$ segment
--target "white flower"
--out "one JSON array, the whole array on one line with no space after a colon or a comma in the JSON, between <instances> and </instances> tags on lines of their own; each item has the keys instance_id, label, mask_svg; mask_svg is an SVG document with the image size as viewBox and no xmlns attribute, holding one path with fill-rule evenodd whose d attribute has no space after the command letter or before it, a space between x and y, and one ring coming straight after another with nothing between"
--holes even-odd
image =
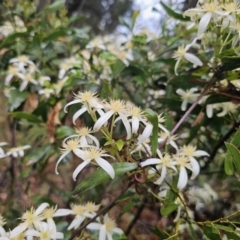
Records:
<instances>
[{"instance_id":1,"label":"white flower","mask_svg":"<svg viewBox=\"0 0 240 240\"><path fill-rule=\"evenodd\" d=\"M237 111L238 107L239 106L231 102L221 102L223 103L208 104L206 108L206 112L208 117L211 118L213 115L213 111L214 109L221 110L223 110L217 114L218 117L222 117L226 115L231 113L235 113Z\"/></svg>"},{"instance_id":2,"label":"white flower","mask_svg":"<svg viewBox=\"0 0 240 240\"><path fill-rule=\"evenodd\" d=\"M35 85L39 84L38 83L33 77L30 73L24 73L26 74L20 73L18 73L18 77L22 80L22 82L19 89L21 91L25 90L25 89L29 83L31 83Z\"/></svg>"},{"instance_id":3,"label":"white flower","mask_svg":"<svg viewBox=\"0 0 240 240\"><path fill-rule=\"evenodd\" d=\"M170 136L169 133L165 132L161 132L159 137L158 139L158 143L162 143L163 142L167 139L166 145L167 144L169 144L178 151L178 147L175 141L177 139L176 135L174 135Z\"/></svg>"},{"instance_id":4,"label":"white flower","mask_svg":"<svg viewBox=\"0 0 240 240\"><path fill-rule=\"evenodd\" d=\"M0 159L1 158L5 157L5 155L4 151L1 147L6 145L9 143L5 142L0 142ZM1 224L1 220L0 222ZM0 216L1 216L1 215L0 214Z\"/></svg>"},{"instance_id":5,"label":"white flower","mask_svg":"<svg viewBox=\"0 0 240 240\"><path fill-rule=\"evenodd\" d=\"M99 38L101 37L97 37L95 38L94 38L91 42L87 44L85 48L88 49L93 48L97 48L105 50L105 46L102 39Z\"/></svg>"},{"instance_id":6,"label":"white flower","mask_svg":"<svg viewBox=\"0 0 240 240\"><path fill-rule=\"evenodd\" d=\"M126 104L124 101L118 100L110 100L110 103L105 103L104 107L106 110L106 112L102 114L98 120L95 123L94 128L93 126L94 131L98 131L113 115L115 117L117 114L119 117L119 119L121 119L123 123L127 133L127 139L130 139L131 137L131 128L130 124L128 120L129 112L127 111Z\"/></svg>"},{"instance_id":7,"label":"white flower","mask_svg":"<svg viewBox=\"0 0 240 240\"><path fill-rule=\"evenodd\" d=\"M38 91L39 95L44 95L44 97L48 99L48 97L49 99L51 95L54 94L54 90L49 88L43 88L45 89L41 89Z\"/></svg>"},{"instance_id":8,"label":"white flower","mask_svg":"<svg viewBox=\"0 0 240 240\"><path fill-rule=\"evenodd\" d=\"M168 168L170 168L174 170L174 171L178 171L177 170L175 166L177 163L177 162L173 160L169 154L165 154L164 157L161 153L160 150L157 149L157 154L159 158L152 158L148 159L145 161L140 163L140 166L143 167L150 165L156 165L157 170L158 169L161 169L161 175L158 180L153 183L160 185L163 181L167 175Z\"/></svg>"},{"instance_id":9,"label":"white flower","mask_svg":"<svg viewBox=\"0 0 240 240\"><path fill-rule=\"evenodd\" d=\"M74 94L74 98L76 99L70 102L65 106L64 110L66 113L66 108L71 105L74 104L79 103L83 103L82 108L76 112L73 116L73 123L75 124L76 119L80 116L85 112L87 111L90 112L94 110L92 109L96 109L100 114L103 113L98 110L104 107L103 106L103 105L97 97L95 92L87 91L83 92L78 92L78 94Z\"/></svg>"},{"instance_id":10,"label":"white flower","mask_svg":"<svg viewBox=\"0 0 240 240\"><path fill-rule=\"evenodd\" d=\"M32 65L32 66L36 67L34 63L34 61L33 63L30 59L29 61L29 57L25 55L21 55L15 58L10 59L9 63L13 64L15 66L21 71L26 72L27 69L24 67L28 67ZM30 69L32 70L35 68Z\"/></svg>"},{"instance_id":11,"label":"white flower","mask_svg":"<svg viewBox=\"0 0 240 240\"><path fill-rule=\"evenodd\" d=\"M145 141L139 144L137 142L137 145L132 148L131 153L132 155L135 152L143 152L147 154L148 155L152 155L151 150L151 148L149 144L150 144L150 140L148 139L145 140Z\"/></svg>"},{"instance_id":12,"label":"white flower","mask_svg":"<svg viewBox=\"0 0 240 240\"><path fill-rule=\"evenodd\" d=\"M75 217L69 226L68 229L69 230L73 229L77 229L85 219L86 218L93 218L98 210L100 206L101 205L95 205L94 203L90 202L89 202L84 205L81 205L71 204L71 214L74 214L75 216Z\"/></svg>"},{"instance_id":13,"label":"white flower","mask_svg":"<svg viewBox=\"0 0 240 240\"><path fill-rule=\"evenodd\" d=\"M123 231L119 228L116 227L116 225L115 221L114 221L108 217L108 214L104 215L103 224L95 222L94 223L90 223L87 227L87 229L94 230L99 230L99 240L106 240L107 237L107 240L112 240L112 237L113 233L123 234Z\"/></svg>"},{"instance_id":14,"label":"white flower","mask_svg":"<svg viewBox=\"0 0 240 240\"><path fill-rule=\"evenodd\" d=\"M178 164L180 168L179 175L178 184L177 182L177 186L181 191L187 184L188 179L188 175L186 169L186 168L192 171L192 176L195 177L198 175L199 171L199 166L193 165L192 164L189 158L184 156L178 155L179 156L175 156L174 158ZM196 164L198 164L197 162L196 160Z\"/></svg>"},{"instance_id":15,"label":"white flower","mask_svg":"<svg viewBox=\"0 0 240 240\"><path fill-rule=\"evenodd\" d=\"M51 229L49 225L47 223L43 222L42 223L38 228L38 231L33 229L28 230L27 233L28 236L36 237L40 240L50 240L63 239L64 237L63 233L59 232L54 231L56 230Z\"/></svg>"},{"instance_id":16,"label":"white flower","mask_svg":"<svg viewBox=\"0 0 240 240\"><path fill-rule=\"evenodd\" d=\"M185 16L189 16L191 17L195 15L201 19L199 23L198 30L198 36L202 35L206 30L211 20L217 18L218 16L222 17L227 15L229 14L221 10L219 3L212 2L210 3L205 3L199 7L190 9L185 12L184 13Z\"/></svg>"},{"instance_id":17,"label":"white flower","mask_svg":"<svg viewBox=\"0 0 240 240\"><path fill-rule=\"evenodd\" d=\"M62 159L68 154L72 151L73 151L75 155L77 155L80 159L82 156L83 152L80 148L81 146L80 142L78 138L74 138L76 139L72 139L65 141L63 141L62 146L62 147L64 147L59 150L63 153L62 154L58 160L55 169L55 173L58 174L57 168Z\"/></svg>"},{"instance_id":18,"label":"white flower","mask_svg":"<svg viewBox=\"0 0 240 240\"><path fill-rule=\"evenodd\" d=\"M57 206L53 207L49 207L44 210L42 214L45 221L45 219L47 220L48 228L52 230L53 232L57 233L57 228L55 223L53 219L55 217L67 216L67 215L71 214L71 211L68 209L57 209Z\"/></svg>"},{"instance_id":19,"label":"white flower","mask_svg":"<svg viewBox=\"0 0 240 240\"><path fill-rule=\"evenodd\" d=\"M5 85L8 86L9 86L10 82L14 76L18 76L19 71L18 67L9 65L8 67L8 71L7 71L8 73L5 78Z\"/></svg>"},{"instance_id":20,"label":"white flower","mask_svg":"<svg viewBox=\"0 0 240 240\"><path fill-rule=\"evenodd\" d=\"M75 130L77 134L72 135L64 139L64 141L65 141L70 138L74 137L78 137L79 141L81 146L84 147L88 146L93 145L93 142L98 148L100 145L100 144L98 140L95 136L91 135L92 131L93 132L90 128L86 127L81 127L83 128L76 128Z\"/></svg>"},{"instance_id":21,"label":"white flower","mask_svg":"<svg viewBox=\"0 0 240 240\"><path fill-rule=\"evenodd\" d=\"M15 158L19 157L23 157L24 155L24 150L31 148L31 146L29 145L24 145L26 146L22 146L9 149L7 153L6 152L6 156L13 156Z\"/></svg>"},{"instance_id":22,"label":"white flower","mask_svg":"<svg viewBox=\"0 0 240 240\"><path fill-rule=\"evenodd\" d=\"M24 223L19 224L17 227L12 230L10 236L11 238L15 237L21 233L28 229L32 229L34 227L37 229L41 228L43 221L44 217L42 216L42 212L50 205L47 203L43 203L35 210L32 208L24 213L21 218L23 222Z\"/></svg>"},{"instance_id":23,"label":"white flower","mask_svg":"<svg viewBox=\"0 0 240 240\"><path fill-rule=\"evenodd\" d=\"M115 173L113 168L111 164L103 158L101 157L109 157L114 158L110 155L105 153L105 151L99 148L93 147L91 147L85 150L84 150L81 156L81 157L83 160L84 161L80 164L78 166L73 173L73 179L76 180L76 178L80 171L93 160L95 160L98 165L105 171L107 172L112 179L115 177Z\"/></svg>"},{"instance_id":24,"label":"white flower","mask_svg":"<svg viewBox=\"0 0 240 240\"><path fill-rule=\"evenodd\" d=\"M164 127L162 123L166 122L165 121L165 118L161 116L163 115L161 114L159 114L158 117L158 127L165 132L169 133L169 131Z\"/></svg>"},{"instance_id":25,"label":"white flower","mask_svg":"<svg viewBox=\"0 0 240 240\"><path fill-rule=\"evenodd\" d=\"M180 62L183 58L190 62L195 66L193 67L202 66L203 64L200 59L193 54L187 52L194 44L195 46L196 41L201 38L195 38L191 44L187 44L184 48L184 45L180 46L177 51L174 52L173 59L174 57L177 61L174 68L175 74L178 75L177 70Z\"/></svg>"},{"instance_id":26,"label":"white flower","mask_svg":"<svg viewBox=\"0 0 240 240\"><path fill-rule=\"evenodd\" d=\"M138 143L136 144L140 145L140 144L145 142L150 136L152 134L153 126L151 123L146 123L146 126L143 131L142 134L141 133L138 137Z\"/></svg>"},{"instance_id":27,"label":"white flower","mask_svg":"<svg viewBox=\"0 0 240 240\"><path fill-rule=\"evenodd\" d=\"M69 70L71 69L71 73L75 73L76 71L72 68L76 67L80 68L81 64L81 63L82 62L74 57L70 57L72 58L64 59L62 63L60 63L60 70L58 76L59 79L62 79Z\"/></svg>"},{"instance_id":28,"label":"white flower","mask_svg":"<svg viewBox=\"0 0 240 240\"><path fill-rule=\"evenodd\" d=\"M42 86L44 86L45 82L47 82L51 81L51 78L48 76L40 76L38 79L38 83Z\"/></svg>"},{"instance_id":29,"label":"white flower","mask_svg":"<svg viewBox=\"0 0 240 240\"><path fill-rule=\"evenodd\" d=\"M183 101L181 105L181 110L184 111L187 109L187 104L190 103L194 102L197 98L200 95L193 92L195 92L199 89L195 88L192 88L190 89L185 91L182 89L177 89L176 93L180 95Z\"/></svg>"}]
</instances>

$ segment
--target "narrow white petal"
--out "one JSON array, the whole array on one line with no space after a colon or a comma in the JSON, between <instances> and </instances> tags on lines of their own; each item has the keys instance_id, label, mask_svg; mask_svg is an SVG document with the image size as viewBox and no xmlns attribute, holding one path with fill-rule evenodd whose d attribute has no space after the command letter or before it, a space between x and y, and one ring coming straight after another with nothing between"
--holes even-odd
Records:
<instances>
[{"instance_id":1,"label":"narrow white petal","mask_svg":"<svg viewBox=\"0 0 240 240\"><path fill-rule=\"evenodd\" d=\"M126 117L122 114L120 116L125 127L127 134L126 140L127 139L128 141L131 137L131 127L129 122Z\"/></svg>"},{"instance_id":2,"label":"narrow white petal","mask_svg":"<svg viewBox=\"0 0 240 240\"><path fill-rule=\"evenodd\" d=\"M111 233L107 232L106 231L107 239L109 240L113 240L112 235Z\"/></svg>"},{"instance_id":3,"label":"narrow white petal","mask_svg":"<svg viewBox=\"0 0 240 240\"><path fill-rule=\"evenodd\" d=\"M71 104L81 103L80 100L74 100L72 101L67 104L66 105L64 108L64 112L67 112L66 108L71 105L73 105Z\"/></svg>"},{"instance_id":4,"label":"narrow white petal","mask_svg":"<svg viewBox=\"0 0 240 240\"><path fill-rule=\"evenodd\" d=\"M96 146L99 147L100 145L98 139L96 137L89 134L88 137L92 139Z\"/></svg>"},{"instance_id":5,"label":"narrow white petal","mask_svg":"<svg viewBox=\"0 0 240 240\"><path fill-rule=\"evenodd\" d=\"M26 230L28 226L28 223L24 222L24 223L19 224L17 227L12 230L10 234L10 238L14 238L15 237Z\"/></svg>"},{"instance_id":6,"label":"narrow white petal","mask_svg":"<svg viewBox=\"0 0 240 240\"><path fill-rule=\"evenodd\" d=\"M84 154L84 151L80 149L77 148L73 150L74 154L80 158L83 158Z\"/></svg>"},{"instance_id":7,"label":"narrow white petal","mask_svg":"<svg viewBox=\"0 0 240 240\"><path fill-rule=\"evenodd\" d=\"M142 134L140 136L139 134L138 140L138 144L141 144L142 143L149 138L152 133L153 125L151 124L147 124Z\"/></svg>"},{"instance_id":8,"label":"narrow white petal","mask_svg":"<svg viewBox=\"0 0 240 240\"><path fill-rule=\"evenodd\" d=\"M194 156L211 156L205 151L202 150L198 150L194 152Z\"/></svg>"},{"instance_id":9,"label":"narrow white petal","mask_svg":"<svg viewBox=\"0 0 240 240\"><path fill-rule=\"evenodd\" d=\"M186 98L182 103L181 105L181 109L182 111L186 111L187 107L188 101Z\"/></svg>"},{"instance_id":10,"label":"narrow white petal","mask_svg":"<svg viewBox=\"0 0 240 240\"><path fill-rule=\"evenodd\" d=\"M98 223L90 223L87 227L88 229L95 230L99 230L101 228L102 224Z\"/></svg>"},{"instance_id":11,"label":"narrow white petal","mask_svg":"<svg viewBox=\"0 0 240 240\"><path fill-rule=\"evenodd\" d=\"M95 124L93 128L94 131L98 131L104 124L104 123L108 121L109 119L114 113L113 111L109 111L107 112L98 119Z\"/></svg>"},{"instance_id":12,"label":"narrow white petal","mask_svg":"<svg viewBox=\"0 0 240 240\"><path fill-rule=\"evenodd\" d=\"M102 158L97 158L99 159L95 159L95 160L101 168L109 174L112 179L115 177L115 173L113 168L111 164L109 162Z\"/></svg>"},{"instance_id":13,"label":"narrow white petal","mask_svg":"<svg viewBox=\"0 0 240 240\"><path fill-rule=\"evenodd\" d=\"M180 58L178 58L175 64L174 70L176 77L178 75L177 68L178 70L178 66L182 58L181 56Z\"/></svg>"},{"instance_id":14,"label":"narrow white petal","mask_svg":"<svg viewBox=\"0 0 240 240\"><path fill-rule=\"evenodd\" d=\"M87 111L87 107L83 106L82 107L82 108L76 112L73 116L73 123L75 126L75 122L79 116L80 116L85 112Z\"/></svg>"},{"instance_id":15,"label":"narrow white petal","mask_svg":"<svg viewBox=\"0 0 240 240\"><path fill-rule=\"evenodd\" d=\"M82 163L78 165L78 166L74 171L72 177L73 175L73 180L76 181L76 178L77 176L84 167L89 164L89 161L83 161Z\"/></svg>"},{"instance_id":16,"label":"narrow white petal","mask_svg":"<svg viewBox=\"0 0 240 240\"><path fill-rule=\"evenodd\" d=\"M161 176L158 180L153 183L159 185L162 183L166 176L167 172L167 167L166 166L162 166Z\"/></svg>"},{"instance_id":17,"label":"narrow white petal","mask_svg":"<svg viewBox=\"0 0 240 240\"><path fill-rule=\"evenodd\" d=\"M185 53L184 57L190 62L197 66L202 66L203 64L199 58L194 55L190 53Z\"/></svg>"},{"instance_id":18,"label":"narrow white petal","mask_svg":"<svg viewBox=\"0 0 240 240\"><path fill-rule=\"evenodd\" d=\"M14 75L12 74L10 74L6 76L5 81L5 85L9 85L11 80L12 79Z\"/></svg>"},{"instance_id":19,"label":"narrow white petal","mask_svg":"<svg viewBox=\"0 0 240 240\"><path fill-rule=\"evenodd\" d=\"M132 120L132 133L137 133L137 132L139 128L139 119L137 117L133 117Z\"/></svg>"},{"instance_id":20,"label":"narrow white petal","mask_svg":"<svg viewBox=\"0 0 240 240\"><path fill-rule=\"evenodd\" d=\"M176 143L174 141L170 141L170 145L176 149L178 152L178 147Z\"/></svg>"},{"instance_id":21,"label":"narrow white petal","mask_svg":"<svg viewBox=\"0 0 240 240\"><path fill-rule=\"evenodd\" d=\"M176 93L182 96L183 96L187 93L182 89L178 89L177 88Z\"/></svg>"},{"instance_id":22,"label":"narrow white petal","mask_svg":"<svg viewBox=\"0 0 240 240\"><path fill-rule=\"evenodd\" d=\"M197 178L195 177L199 174L200 170L200 166L196 159L192 157L189 158L191 163L191 168L192 174L191 179Z\"/></svg>"},{"instance_id":23,"label":"narrow white petal","mask_svg":"<svg viewBox=\"0 0 240 240\"><path fill-rule=\"evenodd\" d=\"M147 159L146 161L140 163L140 166L143 167L150 165L154 165L159 164L162 162L160 159L156 158L149 158L151 159Z\"/></svg>"},{"instance_id":24,"label":"narrow white petal","mask_svg":"<svg viewBox=\"0 0 240 240\"><path fill-rule=\"evenodd\" d=\"M208 118L212 118L213 114L213 105L212 104L208 104L206 108L206 113L208 117Z\"/></svg>"},{"instance_id":25,"label":"narrow white petal","mask_svg":"<svg viewBox=\"0 0 240 240\"><path fill-rule=\"evenodd\" d=\"M180 190L181 190L187 185L188 177L187 172L185 168L181 166L180 169L179 175L179 179L177 184L177 188Z\"/></svg>"},{"instance_id":26,"label":"narrow white petal","mask_svg":"<svg viewBox=\"0 0 240 240\"><path fill-rule=\"evenodd\" d=\"M123 230L117 227L115 227L115 229L114 227L112 231L119 234L123 234L124 233Z\"/></svg>"},{"instance_id":27,"label":"narrow white petal","mask_svg":"<svg viewBox=\"0 0 240 240\"><path fill-rule=\"evenodd\" d=\"M57 217L66 216L71 214L75 214L74 213L72 210L68 209L58 209L53 215L53 217Z\"/></svg>"},{"instance_id":28,"label":"narrow white petal","mask_svg":"<svg viewBox=\"0 0 240 240\"><path fill-rule=\"evenodd\" d=\"M20 86L19 90L22 91L27 87L28 83L28 81L24 81L24 79Z\"/></svg>"},{"instance_id":29,"label":"narrow white petal","mask_svg":"<svg viewBox=\"0 0 240 240\"><path fill-rule=\"evenodd\" d=\"M77 229L83 221L85 218L86 217L80 216L76 216L71 223L68 228L68 230L71 230L72 228Z\"/></svg>"},{"instance_id":30,"label":"narrow white petal","mask_svg":"<svg viewBox=\"0 0 240 240\"><path fill-rule=\"evenodd\" d=\"M99 235L99 240L106 240L106 225L102 225L100 228Z\"/></svg>"},{"instance_id":31,"label":"narrow white petal","mask_svg":"<svg viewBox=\"0 0 240 240\"><path fill-rule=\"evenodd\" d=\"M64 157L69 153L71 152L69 151L65 151L67 152L64 152L58 160L55 167L55 173L58 174L60 173L57 171L57 169L59 164Z\"/></svg>"},{"instance_id":32,"label":"narrow white petal","mask_svg":"<svg viewBox=\"0 0 240 240\"><path fill-rule=\"evenodd\" d=\"M212 13L210 12L206 12L208 13L205 13L203 17L201 19L199 23L198 32L198 36L202 35L205 31L211 19L212 15Z\"/></svg>"},{"instance_id":33,"label":"narrow white petal","mask_svg":"<svg viewBox=\"0 0 240 240\"><path fill-rule=\"evenodd\" d=\"M38 215L42 213L49 205L48 203L43 203L36 209L35 214L36 215Z\"/></svg>"}]
</instances>

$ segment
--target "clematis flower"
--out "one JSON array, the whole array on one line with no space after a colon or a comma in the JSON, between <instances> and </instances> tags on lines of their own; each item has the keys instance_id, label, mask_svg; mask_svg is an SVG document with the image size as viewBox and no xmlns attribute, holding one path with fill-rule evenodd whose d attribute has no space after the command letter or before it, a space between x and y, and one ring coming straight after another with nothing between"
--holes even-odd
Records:
<instances>
[{"instance_id":1,"label":"clematis flower","mask_svg":"<svg viewBox=\"0 0 240 240\"><path fill-rule=\"evenodd\" d=\"M182 89L177 89L176 93L180 95L183 101L181 105L181 110L184 111L187 109L187 104L190 103L194 102L197 98L200 95L196 93L193 93L199 90L196 88L192 88L190 89L185 91Z\"/></svg>"},{"instance_id":2,"label":"clematis flower","mask_svg":"<svg viewBox=\"0 0 240 240\"><path fill-rule=\"evenodd\" d=\"M74 98L76 99L70 102L65 106L64 110L66 113L66 108L72 104L81 103L83 104L81 109L76 112L73 116L73 123L75 124L76 119L84 113L84 112L88 111L93 111L93 109L96 109L101 116L102 112L103 111L98 111L103 108L103 105L97 97L95 92L87 91L83 92L78 92L78 94L74 94Z\"/></svg>"},{"instance_id":3,"label":"clematis flower","mask_svg":"<svg viewBox=\"0 0 240 240\"><path fill-rule=\"evenodd\" d=\"M176 151L178 151L178 147L175 141L177 139L176 135L174 135L170 136L169 133L165 132L161 132L158 139L158 143L161 143L165 141L165 139L167 139L167 143L165 144L170 144L172 147L176 149Z\"/></svg>"},{"instance_id":4,"label":"clematis flower","mask_svg":"<svg viewBox=\"0 0 240 240\"><path fill-rule=\"evenodd\" d=\"M127 111L126 104L124 101L118 100L110 100L110 102L109 103L105 103L104 108L106 111L106 112L101 114L100 118L96 121L94 127L93 126L94 131L97 131L113 116L119 115L119 119L121 119L125 127L127 134L127 139L130 139L131 137L131 128L130 124L128 120L129 112Z\"/></svg>"},{"instance_id":5,"label":"clematis flower","mask_svg":"<svg viewBox=\"0 0 240 240\"><path fill-rule=\"evenodd\" d=\"M153 183L160 185L164 180L167 175L168 169L169 168L170 168L177 172L177 170L175 166L177 163L177 162L173 160L169 154L162 155L159 149L157 149L157 154L159 158L152 158L148 159L145 161L140 163L140 166L143 167L150 165L156 165L156 167L158 170L161 169L161 174L160 178L156 181Z\"/></svg>"},{"instance_id":6,"label":"clematis flower","mask_svg":"<svg viewBox=\"0 0 240 240\"><path fill-rule=\"evenodd\" d=\"M80 164L78 166L74 171L73 174L73 179L76 180L76 178L80 171L87 165L92 161L94 160L103 170L107 172L112 179L115 177L115 173L113 168L111 164L102 157L108 157L115 158L110 155L105 153L105 151L99 148L94 147L90 147L82 152L81 157L83 160L84 161Z\"/></svg>"},{"instance_id":7,"label":"clematis flower","mask_svg":"<svg viewBox=\"0 0 240 240\"><path fill-rule=\"evenodd\" d=\"M37 229L41 228L41 225L42 227L44 217L42 216L42 212L50 205L47 203L42 203L36 210L32 208L24 213L21 218L23 222L18 225L17 227L12 230L10 236L11 238L15 237L21 233L28 229L32 229L34 227Z\"/></svg>"},{"instance_id":8,"label":"clematis flower","mask_svg":"<svg viewBox=\"0 0 240 240\"><path fill-rule=\"evenodd\" d=\"M221 10L221 6L216 2L212 2L210 3L205 3L201 5L199 5L199 7L188 9L188 10L184 12L184 16L190 16L188 17L198 16L196 17L201 19L200 20L198 28L198 36L201 36L206 30L211 20L212 19L216 19L218 16L223 17L229 14Z\"/></svg>"},{"instance_id":9,"label":"clematis flower","mask_svg":"<svg viewBox=\"0 0 240 240\"><path fill-rule=\"evenodd\" d=\"M29 145L24 145L26 146L22 146L9 149L7 153L6 152L6 156L13 156L15 158L19 157L23 157L24 155L24 150L31 148L31 146Z\"/></svg>"},{"instance_id":10,"label":"clematis flower","mask_svg":"<svg viewBox=\"0 0 240 240\"><path fill-rule=\"evenodd\" d=\"M57 168L62 159L68 154L72 151L74 154L80 158L82 157L83 152L80 148L81 146L80 142L78 138L74 138L76 139L72 139L65 141L63 141L62 146L64 147L59 150L63 153L62 154L58 160L55 169L55 173L58 174Z\"/></svg>"},{"instance_id":11,"label":"clematis flower","mask_svg":"<svg viewBox=\"0 0 240 240\"><path fill-rule=\"evenodd\" d=\"M177 51L174 52L173 57L177 61L174 68L175 74L178 75L177 69L178 69L179 64L182 59L185 59L190 62L195 66L193 67L201 66L203 65L202 61L197 57L194 54L186 52L196 43L196 41L201 38L195 38L191 44L187 44L186 46L182 45L183 46L178 47Z\"/></svg>"},{"instance_id":12,"label":"clematis flower","mask_svg":"<svg viewBox=\"0 0 240 240\"><path fill-rule=\"evenodd\" d=\"M5 157L5 154L3 148L2 150L2 146L4 146L8 144L7 142L0 142L0 158L1 158ZM1 214L0 217L1 219ZM1 224L1 220L0 222Z\"/></svg>"},{"instance_id":13,"label":"clematis flower","mask_svg":"<svg viewBox=\"0 0 240 240\"><path fill-rule=\"evenodd\" d=\"M179 155L175 155L175 157L174 158L177 163L178 166L179 164L179 177L177 185L178 189L181 190L187 185L188 177L187 171L186 168L192 171L192 177L196 177L199 173L199 169L200 167L195 165L195 164L193 166L189 158L184 156ZM195 163L199 165L196 160L196 162L193 163Z\"/></svg>"},{"instance_id":14,"label":"clematis flower","mask_svg":"<svg viewBox=\"0 0 240 240\"><path fill-rule=\"evenodd\" d=\"M74 137L78 137L79 139L80 144L82 147L87 146L93 145L93 142L98 148L100 145L100 144L98 140L95 136L91 135L92 131L93 132L90 128L86 127L81 127L83 128L76 128L75 130L77 134L72 135L68 137L65 139L63 140L65 141L70 138Z\"/></svg>"},{"instance_id":15,"label":"clematis flower","mask_svg":"<svg viewBox=\"0 0 240 240\"><path fill-rule=\"evenodd\" d=\"M39 95L43 95L46 99L50 98L51 95L54 94L54 90L49 88L43 88L45 89L41 89L38 91Z\"/></svg>"},{"instance_id":16,"label":"clematis flower","mask_svg":"<svg viewBox=\"0 0 240 240\"><path fill-rule=\"evenodd\" d=\"M71 204L71 209L73 209L68 211L72 212L70 213L75 215L75 217L71 223L68 228L68 230L75 229L77 229L82 223L86 218L93 218L98 210L100 206L101 205L95 205L94 203L90 202L87 203L83 205Z\"/></svg>"},{"instance_id":17,"label":"clematis flower","mask_svg":"<svg viewBox=\"0 0 240 240\"><path fill-rule=\"evenodd\" d=\"M180 155L188 157L190 161L192 169L194 169L193 173L191 177L191 179L193 179L199 174L200 170L200 166L195 157L205 156L209 156L209 155L206 151L200 150L196 150L196 147L191 145L185 145L179 150L178 154L180 157Z\"/></svg>"},{"instance_id":18,"label":"clematis flower","mask_svg":"<svg viewBox=\"0 0 240 240\"><path fill-rule=\"evenodd\" d=\"M22 82L19 89L21 91L25 90L28 84L31 83L35 85L39 84L38 83L31 74L27 73L26 74L20 73L18 73L18 77L22 80Z\"/></svg>"},{"instance_id":19,"label":"clematis flower","mask_svg":"<svg viewBox=\"0 0 240 240\"><path fill-rule=\"evenodd\" d=\"M108 217L108 214L105 214L103 220L103 224L97 222L91 223L87 226L87 229L94 230L99 230L99 240L106 240L107 237L107 240L112 240L112 237L113 233L123 234L123 231L119 228L116 227L116 225L115 221Z\"/></svg>"},{"instance_id":20,"label":"clematis flower","mask_svg":"<svg viewBox=\"0 0 240 240\"><path fill-rule=\"evenodd\" d=\"M142 134L141 133L138 137L138 143L137 143L138 145L141 144L147 140L150 136L152 134L153 126L151 123L147 123L146 126L143 131Z\"/></svg>"}]
</instances>

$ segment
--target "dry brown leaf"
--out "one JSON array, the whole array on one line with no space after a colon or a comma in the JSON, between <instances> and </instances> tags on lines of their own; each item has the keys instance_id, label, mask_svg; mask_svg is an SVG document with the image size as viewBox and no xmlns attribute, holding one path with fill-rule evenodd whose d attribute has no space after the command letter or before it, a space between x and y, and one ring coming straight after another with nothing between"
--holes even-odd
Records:
<instances>
[{"instance_id":1,"label":"dry brown leaf","mask_svg":"<svg viewBox=\"0 0 240 240\"><path fill-rule=\"evenodd\" d=\"M35 110L38 106L39 103L38 96L36 93L30 93L29 96L24 105L24 111L27 112L31 112Z\"/></svg>"},{"instance_id":2,"label":"dry brown leaf","mask_svg":"<svg viewBox=\"0 0 240 240\"><path fill-rule=\"evenodd\" d=\"M54 136L55 134L55 125L61 125L61 121L59 119L59 113L62 108L62 106L61 102L57 102L53 109L52 108L48 114L47 127L47 128L49 135L49 139L50 143L53 143L55 140Z\"/></svg>"},{"instance_id":3,"label":"dry brown leaf","mask_svg":"<svg viewBox=\"0 0 240 240\"><path fill-rule=\"evenodd\" d=\"M194 127L200 124L202 121L205 115L206 114L202 111L200 111L200 112L195 120L192 124L191 127Z\"/></svg>"}]
</instances>

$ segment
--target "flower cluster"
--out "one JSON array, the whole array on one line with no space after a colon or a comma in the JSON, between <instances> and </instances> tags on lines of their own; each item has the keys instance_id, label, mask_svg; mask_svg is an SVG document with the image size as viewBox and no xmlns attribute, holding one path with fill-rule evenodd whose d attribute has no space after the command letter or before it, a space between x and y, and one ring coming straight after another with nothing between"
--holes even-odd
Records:
<instances>
[{"instance_id":1,"label":"flower cluster","mask_svg":"<svg viewBox=\"0 0 240 240\"><path fill-rule=\"evenodd\" d=\"M0 143L0 159L1 158L5 158L3 157L11 156L15 158L19 157L23 157L24 155L24 150L31 148L31 146L29 145L22 146L10 148L6 153L3 149L4 148L1 148L3 146L5 146L9 143L3 142Z\"/></svg>"},{"instance_id":2,"label":"flower cluster","mask_svg":"<svg viewBox=\"0 0 240 240\"><path fill-rule=\"evenodd\" d=\"M70 215L74 215L74 218L68 227L68 230L77 229L84 221L87 218L91 219L91 218L95 217L100 205L96 205L90 201L85 204L71 204L71 209L57 209L57 206L51 208L48 203L43 203L36 209L32 208L24 213L21 218L21 222L18 226L11 230L7 231L3 227L6 223L5 219L0 215L0 240L21 239L45 239L52 240L65 238L63 232L58 232L56 224L54 218L58 217L62 217ZM97 222L93 222L89 224L87 228L91 230L99 230L99 239L112 239L112 234L115 232L119 234L123 234L123 231L119 228L116 227L115 221L108 217L107 213L103 218L103 223L101 223L100 218L97 218Z\"/></svg>"}]
</instances>

